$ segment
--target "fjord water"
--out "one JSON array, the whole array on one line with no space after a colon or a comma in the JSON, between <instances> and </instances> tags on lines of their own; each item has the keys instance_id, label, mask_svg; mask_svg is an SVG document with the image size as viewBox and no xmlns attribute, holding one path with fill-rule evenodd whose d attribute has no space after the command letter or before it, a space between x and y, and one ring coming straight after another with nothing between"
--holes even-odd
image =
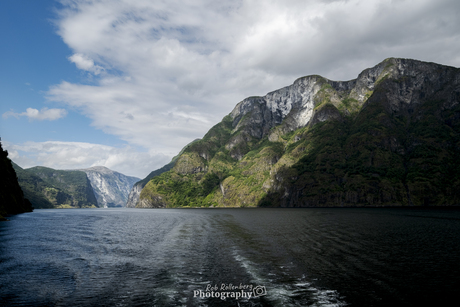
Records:
<instances>
[{"instance_id":1,"label":"fjord water","mask_svg":"<svg viewBox=\"0 0 460 307\"><path fill-rule=\"evenodd\" d=\"M327 209L111 209L41 210L12 217L10 222L0 223L0 306L423 306L442 306L457 300L460 282L460 209L369 209L333 208ZM202 297L195 294L217 285L220 292L221 286L258 286L260 296L241 299Z\"/></svg>"}]
</instances>

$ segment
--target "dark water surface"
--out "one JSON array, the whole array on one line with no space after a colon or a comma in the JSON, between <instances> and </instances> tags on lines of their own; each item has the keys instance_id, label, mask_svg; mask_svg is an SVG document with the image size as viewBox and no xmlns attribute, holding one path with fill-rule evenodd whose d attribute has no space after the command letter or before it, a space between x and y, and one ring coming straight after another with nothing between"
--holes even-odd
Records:
<instances>
[{"instance_id":1,"label":"dark water surface","mask_svg":"<svg viewBox=\"0 0 460 307\"><path fill-rule=\"evenodd\" d=\"M113 209L41 210L12 217L10 222L0 223L0 306L6 306L430 306L448 306L453 302L460 303L460 209L328 209ZM236 299L237 294L247 297Z\"/></svg>"}]
</instances>

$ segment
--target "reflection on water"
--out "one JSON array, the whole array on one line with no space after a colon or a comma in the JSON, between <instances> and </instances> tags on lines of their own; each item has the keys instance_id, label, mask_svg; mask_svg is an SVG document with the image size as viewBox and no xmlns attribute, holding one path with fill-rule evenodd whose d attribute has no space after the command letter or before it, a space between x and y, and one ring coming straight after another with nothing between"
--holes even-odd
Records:
<instances>
[{"instance_id":1,"label":"reflection on water","mask_svg":"<svg viewBox=\"0 0 460 307\"><path fill-rule=\"evenodd\" d=\"M397 305L416 306L429 303L439 306L455 298L460 282L460 210L384 209L338 209L93 209L71 210L41 210L12 217L11 222L0 223L0 305L13 306L29 305L34 306L384 306Z\"/></svg>"}]
</instances>

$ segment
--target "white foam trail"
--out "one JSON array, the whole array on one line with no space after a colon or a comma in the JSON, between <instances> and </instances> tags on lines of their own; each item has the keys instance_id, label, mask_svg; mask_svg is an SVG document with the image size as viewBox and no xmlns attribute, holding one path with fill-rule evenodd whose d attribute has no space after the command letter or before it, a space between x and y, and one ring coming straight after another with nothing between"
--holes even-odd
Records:
<instances>
[{"instance_id":1,"label":"white foam trail","mask_svg":"<svg viewBox=\"0 0 460 307\"><path fill-rule=\"evenodd\" d=\"M292 284L280 284L274 279L270 279L264 278L262 273L254 263L244 257L234 248L233 254L234 258L246 271L251 277L251 282L258 286L258 285L266 287L266 294L264 298L282 306L302 306L308 304L308 306L317 307L342 307L348 305L347 303L343 301L339 294L336 290L326 290L313 287L311 283L303 280L306 277L304 276L296 282ZM270 276L277 275L272 273ZM284 267L279 268L284 269Z\"/></svg>"}]
</instances>

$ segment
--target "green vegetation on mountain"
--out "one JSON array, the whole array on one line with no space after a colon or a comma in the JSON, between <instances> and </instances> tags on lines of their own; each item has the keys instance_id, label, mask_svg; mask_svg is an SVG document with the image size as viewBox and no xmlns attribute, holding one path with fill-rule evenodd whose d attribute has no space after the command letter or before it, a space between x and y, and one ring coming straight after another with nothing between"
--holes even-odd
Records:
<instances>
[{"instance_id":1,"label":"green vegetation on mountain","mask_svg":"<svg viewBox=\"0 0 460 307\"><path fill-rule=\"evenodd\" d=\"M23 192L19 186L17 176L11 161L8 157L8 152L3 149L0 141L0 221L5 220L5 216L9 214L16 214L26 212L30 212L33 210L32 205L29 200L24 198Z\"/></svg>"},{"instance_id":2,"label":"green vegetation on mountain","mask_svg":"<svg viewBox=\"0 0 460 307\"><path fill-rule=\"evenodd\" d=\"M188 147L180 156L172 169L152 178L145 186L140 195L140 201L144 207L238 207L252 206L289 207L334 206L419 206L460 205L460 167L460 69L435 64L403 59L388 59L371 69L365 70L355 81L335 82L316 76L300 78L289 88L270 93L265 97L251 97L238 104L234 111L208 132L203 139ZM309 116L307 125L303 124L305 116ZM290 109L285 106L292 102ZM302 99L302 103L294 104Z\"/></svg>"},{"instance_id":3,"label":"green vegetation on mountain","mask_svg":"<svg viewBox=\"0 0 460 307\"><path fill-rule=\"evenodd\" d=\"M142 204L139 204L140 193L147 183L153 178L172 169L176 163L177 160L188 147L199 140L198 138L187 145L181 150L179 154L172 158L171 162L164 166L159 169L153 171L145 178L135 183L129 194L128 199L126 206L128 208L142 207Z\"/></svg>"},{"instance_id":4,"label":"green vegetation on mountain","mask_svg":"<svg viewBox=\"0 0 460 307\"><path fill-rule=\"evenodd\" d=\"M25 195L31 202L35 208L93 208L97 207L97 201L95 197L94 192L88 179L86 174L82 171L72 171L56 170L49 168L38 166L27 169L23 169L14 164L15 169L18 175L19 183Z\"/></svg>"},{"instance_id":5,"label":"green vegetation on mountain","mask_svg":"<svg viewBox=\"0 0 460 307\"><path fill-rule=\"evenodd\" d=\"M266 206L321 206L384 205L388 206L401 205L458 205L460 200L455 192L460 186L459 166L456 162L459 157L459 126L449 126L449 118L460 112L459 106L446 112L436 112L432 107L440 104L432 101L413 110L421 118L412 121L410 116L400 116L387 113L378 99L374 95L356 118L348 118L343 121L329 121L320 123L304 132L292 152L298 151L304 153L295 164L279 173L281 189L271 190L260 204Z\"/></svg>"}]
</instances>

